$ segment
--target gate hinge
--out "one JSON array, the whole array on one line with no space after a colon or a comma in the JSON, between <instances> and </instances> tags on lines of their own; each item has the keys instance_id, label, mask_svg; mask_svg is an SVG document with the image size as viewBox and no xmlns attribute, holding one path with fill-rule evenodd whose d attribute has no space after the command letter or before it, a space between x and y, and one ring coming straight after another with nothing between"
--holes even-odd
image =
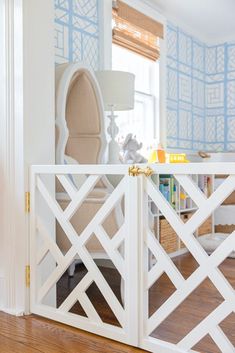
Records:
<instances>
[{"instance_id":1,"label":"gate hinge","mask_svg":"<svg viewBox=\"0 0 235 353\"><path fill-rule=\"evenodd\" d=\"M154 171L148 166L145 168L140 168L139 166L133 165L134 166L130 166L128 172L129 176L135 177L141 175L145 175L146 177L150 177L153 173L154 175Z\"/></svg>"},{"instance_id":2,"label":"gate hinge","mask_svg":"<svg viewBox=\"0 0 235 353\"><path fill-rule=\"evenodd\" d=\"M26 265L25 272L26 287L29 288L30 286L30 265Z\"/></svg>"},{"instance_id":3,"label":"gate hinge","mask_svg":"<svg viewBox=\"0 0 235 353\"><path fill-rule=\"evenodd\" d=\"M25 192L25 212L28 213L30 212L30 192Z\"/></svg>"}]
</instances>

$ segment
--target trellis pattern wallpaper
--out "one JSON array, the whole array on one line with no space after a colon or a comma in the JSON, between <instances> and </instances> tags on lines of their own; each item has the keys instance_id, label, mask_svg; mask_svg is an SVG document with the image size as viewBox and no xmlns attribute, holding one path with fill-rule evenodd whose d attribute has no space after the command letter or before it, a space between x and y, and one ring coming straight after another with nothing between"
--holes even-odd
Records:
<instances>
[{"instance_id":1,"label":"trellis pattern wallpaper","mask_svg":"<svg viewBox=\"0 0 235 353\"><path fill-rule=\"evenodd\" d=\"M235 150L235 42L210 47L194 38L173 25L169 23L167 31L167 73L168 77L167 82L168 86L167 93L167 144L169 148L183 149L196 151L201 149L205 150L222 151Z\"/></svg>"},{"instance_id":2,"label":"trellis pattern wallpaper","mask_svg":"<svg viewBox=\"0 0 235 353\"><path fill-rule=\"evenodd\" d=\"M82 61L90 65L94 70L99 68L99 31L98 0L55 0L55 59L57 64L75 61Z\"/></svg>"},{"instance_id":3,"label":"trellis pattern wallpaper","mask_svg":"<svg viewBox=\"0 0 235 353\"><path fill-rule=\"evenodd\" d=\"M168 135L167 139L168 143L168 147L194 150L203 149L205 141L204 127L205 105L205 45L191 37L172 25L168 25L167 42L167 72L168 76L167 85L167 110L168 114L167 129Z\"/></svg>"},{"instance_id":4,"label":"trellis pattern wallpaper","mask_svg":"<svg viewBox=\"0 0 235 353\"><path fill-rule=\"evenodd\" d=\"M209 47L172 24L168 24L167 33L167 135L167 146L170 148L197 151L202 149L222 151L235 150L235 43L227 43ZM95 70L99 68L99 27L98 0L55 0L55 60L57 64L74 61L82 61L88 64Z\"/></svg>"},{"instance_id":5,"label":"trellis pattern wallpaper","mask_svg":"<svg viewBox=\"0 0 235 353\"><path fill-rule=\"evenodd\" d=\"M205 124L207 148L210 150L214 149L219 150L235 150L235 43L224 43L224 44L206 48L205 62L206 68L206 113Z\"/></svg>"}]
</instances>

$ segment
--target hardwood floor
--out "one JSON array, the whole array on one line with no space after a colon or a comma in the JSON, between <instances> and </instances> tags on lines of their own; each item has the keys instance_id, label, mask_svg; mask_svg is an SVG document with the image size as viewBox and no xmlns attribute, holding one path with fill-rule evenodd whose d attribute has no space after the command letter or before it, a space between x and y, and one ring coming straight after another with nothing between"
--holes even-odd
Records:
<instances>
[{"instance_id":1,"label":"hardwood floor","mask_svg":"<svg viewBox=\"0 0 235 353\"><path fill-rule=\"evenodd\" d=\"M163 323L162 323L152 335L153 336L173 343L177 343L209 314L224 300L223 298L209 279L206 279ZM150 314L154 311L174 292L175 288L166 275L163 275L158 282L151 288L149 301L150 303ZM187 254L176 258L174 262L184 277L187 278L191 275L198 266L198 265L191 255ZM235 290L235 259L226 259L220 267L220 269ZM232 314L220 324L220 326L235 347L235 314ZM203 340L196 345L193 349L199 352L206 353L221 353L209 336L206 336Z\"/></svg>"},{"instance_id":2,"label":"hardwood floor","mask_svg":"<svg viewBox=\"0 0 235 353\"><path fill-rule=\"evenodd\" d=\"M153 332L152 336L173 343L177 343L223 301L222 297L209 279L207 279ZM149 311L151 316L153 312L163 304L175 290L174 286L165 274L153 286L150 290L149 297ZM92 284L87 293L100 316L104 322L118 325L118 323L99 290L95 284ZM78 265L74 278L68 278L67 273L63 276L58 284L57 290L58 296L58 307L87 272L83 265ZM186 280L195 270L199 266L191 255L187 254L176 258L174 262ZM120 277L117 271L113 269L101 268L103 274L107 281L110 285L120 302ZM235 259L226 259L224 263L220 266L220 269L233 287L235 289ZM220 352L208 335L198 344L193 348L197 351L205 353L218 353ZM235 314L227 318L220 326L227 335L235 347ZM71 310L71 312L86 316L79 304L78 302Z\"/></svg>"},{"instance_id":3,"label":"hardwood floor","mask_svg":"<svg viewBox=\"0 0 235 353\"><path fill-rule=\"evenodd\" d=\"M109 353L135 353L144 351L106 339L45 319L33 315L26 317L16 318L0 312L0 353L7 353L85 353L98 352ZM217 290L209 280L205 280L197 290L167 318L153 334L153 336L170 342L176 343L215 308L223 299ZM151 288L149 298L150 305L149 308L150 314L156 310L175 290L174 286L164 274L155 285ZM98 288L94 284L88 289L87 293L101 317L105 322L118 325L117 321ZM66 273L59 282L57 288L59 305L86 273L86 268L82 265L78 265L74 278L69 279ZM184 255L175 259L175 263L185 278L189 277L198 266L190 255ZM120 277L114 269L102 268L103 275L104 275L120 302ZM231 285L235 288L235 259L227 259L220 267L221 271L224 273ZM232 314L220 325L235 347L235 314ZM209 337L205 337L194 349L201 353L215 353L220 352L213 342ZM86 316L78 303L70 311Z\"/></svg>"},{"instance_id":4,"label":"hardwood floor","mask_svg":"<svg viewBox=\"0 0 235 353\"><path fill-rule=\"evenodd\" d=\"M140 353L144 351L131 347L79 330L45 319L32 315L24 317L14 317L0 312L0 352L3 353L102 353Z\"/></svg>"}]
</instances>

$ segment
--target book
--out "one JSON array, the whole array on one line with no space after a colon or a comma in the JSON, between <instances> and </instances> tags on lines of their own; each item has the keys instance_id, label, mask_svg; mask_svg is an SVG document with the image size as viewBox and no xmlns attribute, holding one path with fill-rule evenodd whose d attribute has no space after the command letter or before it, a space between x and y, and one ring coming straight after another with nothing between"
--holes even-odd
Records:
<instances>
[{"instance_id":1,"label":"book","mask_svg":"<svg viewBox=\"0 0 235 353\"><path fill-rule=\"evenodd\" d=\"M170 175L160 175L159 182L160 180L159 189L160 191L168 202L169 202L174 209L176 208L177 192L177 184L175 183L175 179Z\"/></svg>"}]
</instances>

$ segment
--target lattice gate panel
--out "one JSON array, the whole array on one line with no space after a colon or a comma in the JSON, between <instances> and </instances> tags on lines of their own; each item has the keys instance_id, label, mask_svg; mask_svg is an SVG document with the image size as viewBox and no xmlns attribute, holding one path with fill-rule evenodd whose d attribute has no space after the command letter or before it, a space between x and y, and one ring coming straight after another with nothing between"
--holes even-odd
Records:
<instances>
[{"instance_id":1,"label":"lattice gate panel","mask_svg":"<svg viewBox=\"0 0 235 353\"><path fill-rule=\"evenodd\" d=\"M223 271L221 266L235 249L235 231L227 236L211 255L207 254L199 241L197 230L229 196L235 189L235 169L233 164L191 164L152 166L155 174L151 177L141 176L128 176L128 166L33 166L31 178L31 232L30 245L31 267L31 312L57 321L156 353L207 351L200 348L204 339L223 353L235 352L233 337L229 337L225 323L235 312L235 295L231 280ZM158 236L150 215L149 200L155 205L163 221L163 227L169 227L177 236L177 242L187 250L193 264L191 273L184 273L178 262L170 257ZM195 212L188 218L182 217L161 192L155 176L171 174L190 199ZM213 174L223 174L229 175L210 196L204 194L195 182L192 174ZM196 293L206 281L215 294L212 308ZM184 317L177 310L186 303L187 316L192 318L182 335L175 339L173 330L177 329L177 319L180 326L185 328ZM108 260L112 265L110 271L106 271L98 264L97 260ZM203 305L203 317L199 317L196 309ZM140 168L133 167L132 171L150 175ZM190 300L193 294L196 299L196 305L193 310ZM163 288L160 281L163 277L168 279ZM115 218L116 226L110 228L110 221ZM68 278L67 271L71 275L75 267L74 277ZM109 181L108 175L112 175L112 186ZM172 288L165 297L167 287ZM211 295L204 292L204 299ZM88 213L93 212L89 220Z\"/></svg>"},{"instance_id":2,"label":"lattice gate panel","mask_svg":"<svg viewBox=\"0 0 235 353\"><path fill-rule=\"evenodd\" d=\"M212 254L208 255L199 242L194 233L213 213L235 189L235 175L228 176L218 188L207 198L190 176L186 174L187 167L179 167L177 173L177 166L172 168L175 172L174 177L196 205L196 211L185 223L159 189L159 185L154 182L154 178L144 179L144 189L142 206L143 216L143 235L141 271L143 277L141 291L140 312L141 318L140 347L155 352L193 352L197 344L209 335L212 344L218 348L217 352L229 353L235 352L235 348L221 327L221 323L231 314L235 312L235 294L234 289L219 267L235 248L235 231L227 237ZM176 263L166 252L162 246L149 219L147 212L149 199L153 202L161 214L178 236L180 241L184 243L196 265L194 271L186 277L181 272ZM177 324L174 320L175 314L180 306L185 303L204 281L210 282L210 286L219 293L221 299L219 303L215 302L214 309L207 313L206 305L204 309L205 315L194 326L186 328L184 336L176 339L172 332L177 328ZM163 302L159 301L158 308L151 310L150 293L152 287L159 288L153 300L158 301L158 296L164 295L164 287L161 287L161 276L167 278L173 290ZM191 307L188 300L186 314L193 319ZM212 166L208 166L207 174L213 174L214 170ZM197 306L204 305L203 298L198 298ZM207 299L208 293L204 293L204 299ZM184 326L183 316L180 325ZM159 173L157 166L154 172ZM164 174L164 166L161 173Z\"/></svg>"},{"instance_id":3,"label":"lattice gate panel","mask_svg":"<svg viewBox=\"0 0 235 353\"><path fill-rule=\"evenodd\" d=\"M138 312L137 301L131 291L137 292L137 247L137 206L132 207L132 203L137 195L137 182L130 179L126 172L127 168L118 168L116 187L112 188L104 174L112 174L113 169L109 167L93 166L88 167L76 166L76 169L68 166L48 166L48 168L33 167L32 173L31 250L31 311L42 316L58 321L113 339L133 345L138 345ZM119 283L112 286L112 280L105 275L105 272L94 259L107 260L112 263L112 272ZM73 278L68 278L67 271L73 270L76 262L78 263ZM93 214L88 223L80 227L92 209ZM102 299L102 304L106 309L105 313L101 310L96 296ZM109 222L114 222L116 228L109 234L107 228L115 228L110 226ZM78 186L78 177L83 180ZM59 243L66 244L67 248L63 247ZM108 316L111 311L111 318L102 316Z\"/></svg>"}]
</instances>

